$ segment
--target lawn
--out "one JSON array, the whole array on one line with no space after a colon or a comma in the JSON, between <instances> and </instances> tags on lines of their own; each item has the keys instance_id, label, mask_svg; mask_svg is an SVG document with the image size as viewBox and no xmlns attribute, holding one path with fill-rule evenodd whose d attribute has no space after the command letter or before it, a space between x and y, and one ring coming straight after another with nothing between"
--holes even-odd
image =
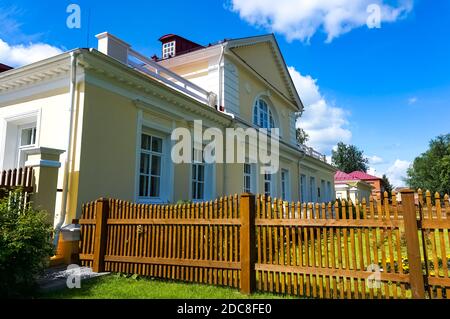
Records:
<instances>
[{"instance_id":1,"label":"lawn","mask_svg":"<svg viewBox=\"0 0 450 319\"><path fill-rule=\"evenodd\" d=\"M256 293L250 296L242 294L237 290L229 288L204 285L156 280L157 279L126 277L115 274L96 278L81 282L81 289L64 289L40 294L37 298L46 299L292 299L292 297L276 295L272 294Z\"/></svg>"}]
</instances>

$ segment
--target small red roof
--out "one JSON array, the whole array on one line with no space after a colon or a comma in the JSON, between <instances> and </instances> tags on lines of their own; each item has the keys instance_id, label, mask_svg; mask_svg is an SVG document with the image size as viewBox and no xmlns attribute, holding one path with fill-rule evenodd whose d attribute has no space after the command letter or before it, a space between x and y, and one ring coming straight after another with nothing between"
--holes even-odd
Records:
<instances>
[{"instance_id":1,"label":"small red roof","mask_svg":"<svg viewBox=\"0 0 450 319\"><path fill-rule=\"evenodd\" d=\"M347 181L358 180L355 177L342 171L337 171L335 175L335 181Z\"/></svg>"},{"instance_id":2,"label":"small red roof","mask_svg":"<svg viewBox=\"0 0 450 319\"><path fill-rule=\"evenodd\" d=\"M364 180L381 180L381 178L371 175L361 171L355 171L349 174L349 175L357 179Z\"/></svg>"}]
</instances>

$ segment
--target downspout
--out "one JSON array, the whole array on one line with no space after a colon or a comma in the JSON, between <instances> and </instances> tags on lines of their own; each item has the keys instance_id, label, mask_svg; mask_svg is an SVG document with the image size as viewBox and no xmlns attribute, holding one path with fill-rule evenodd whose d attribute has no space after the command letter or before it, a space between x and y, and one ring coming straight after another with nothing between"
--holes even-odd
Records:
<instances>
[{"instance_id":1,"label":"downspout","mask_svg":"<svg viewBox=\"0 0 450 319\"><path fill-rule=\"evenodd\" d=\"M225 44L222 44L221 47L221 51L218 65L219 71L219 90L218 103L219 111L222 111L221 108L222 99L223 95L223 89L222 87L223 83L222 76L223 74L221 65L224 59L225 48ZM222 106L224 107L223 111L226 111L225 110L225 106Z\"/></svg>"},{"instance_id":2,"label":"downspout","mask_svg":"<svg viewBox=\"0 0 450 319\"><path fill-rule=\"evenodd\" d=\"M69 93L70 97L70 110L69 131L67 143L67 152L64 166L63 187L61 204L61 208L58 221L55 227L55 234L54 245L56 248L59 238L59 232L65 221L67 210L68 187L69 183L69 172L70 166L72 159L73 154L72 145L73 128L74 124L75 104L76 92L77 70L77 57L79 54L79 52L70 52L71 62L71 70L70 89Z\"/></svg>"}]
</instances>

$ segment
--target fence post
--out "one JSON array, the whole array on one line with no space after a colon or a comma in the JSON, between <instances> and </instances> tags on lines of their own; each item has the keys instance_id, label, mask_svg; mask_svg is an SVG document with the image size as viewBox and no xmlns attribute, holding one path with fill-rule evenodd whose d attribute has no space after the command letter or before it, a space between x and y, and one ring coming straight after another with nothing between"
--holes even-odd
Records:
<instances>
[{"instance_id":1,"label":"fence post","mask_svg":"<svg viewBox=\"0 0 450 319\"><path fill-rule=\"evenodd\" d=\"M417 223L416 208L414 198L414 191L412 190L406 189L401 191L402 204L403 210L405 231L407 247L408 260L410 269L410 282L412 293L412 297L415 299L424 299L425 297L424 275L423 275L419 242L418 227Z\"/></svg>"},{"instance_id":2,"label":"fence post","mask_svg":"<svg viewBox=\"0 0 450 319\"><path fill-rule=\"evenodd\" d=\"M250 294L255 290L256 284L256 277L255 266L256 254L255 227L255 217L256 213L255 206L255 195L247 193L241 194L240 203L241 225L240 251L241 269L241 293Z\"/></svg>"},{"instance_id":3,"label":"fence post","mask_svg":"<svg viewBox=\"0 0 450 319\"><path fill-rule=\"evenodd\" d=\"M107 236L107 221L109 210L109 200L102 198L97 200L95 205L96 220L96 224L94 242L93 272L99 273L104 271L104 258L106 250Z\"/></svg>"}]
</instances>

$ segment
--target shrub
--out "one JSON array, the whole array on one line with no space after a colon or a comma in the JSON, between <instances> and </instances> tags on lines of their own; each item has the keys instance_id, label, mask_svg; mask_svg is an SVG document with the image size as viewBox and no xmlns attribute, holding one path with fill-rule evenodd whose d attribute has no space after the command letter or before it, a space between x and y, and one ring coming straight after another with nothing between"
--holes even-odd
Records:
<instances>
[{"instance_id":1,"label":"shrub","mask_svg":"<svg viewBox=\"0 0 450 319\"><path fill-rule=\"evenodd\" d=\"M20 190L12 193L7 197L0 200L0 297L24 297L29 295L32 291L35 285L36 278L47 265L49 259L53 254L53 247L51 241L52 231L52 226L48 221L47 213L40 211L33 210L30 204L24 206Z\"/></svg>"}]
</instances>

